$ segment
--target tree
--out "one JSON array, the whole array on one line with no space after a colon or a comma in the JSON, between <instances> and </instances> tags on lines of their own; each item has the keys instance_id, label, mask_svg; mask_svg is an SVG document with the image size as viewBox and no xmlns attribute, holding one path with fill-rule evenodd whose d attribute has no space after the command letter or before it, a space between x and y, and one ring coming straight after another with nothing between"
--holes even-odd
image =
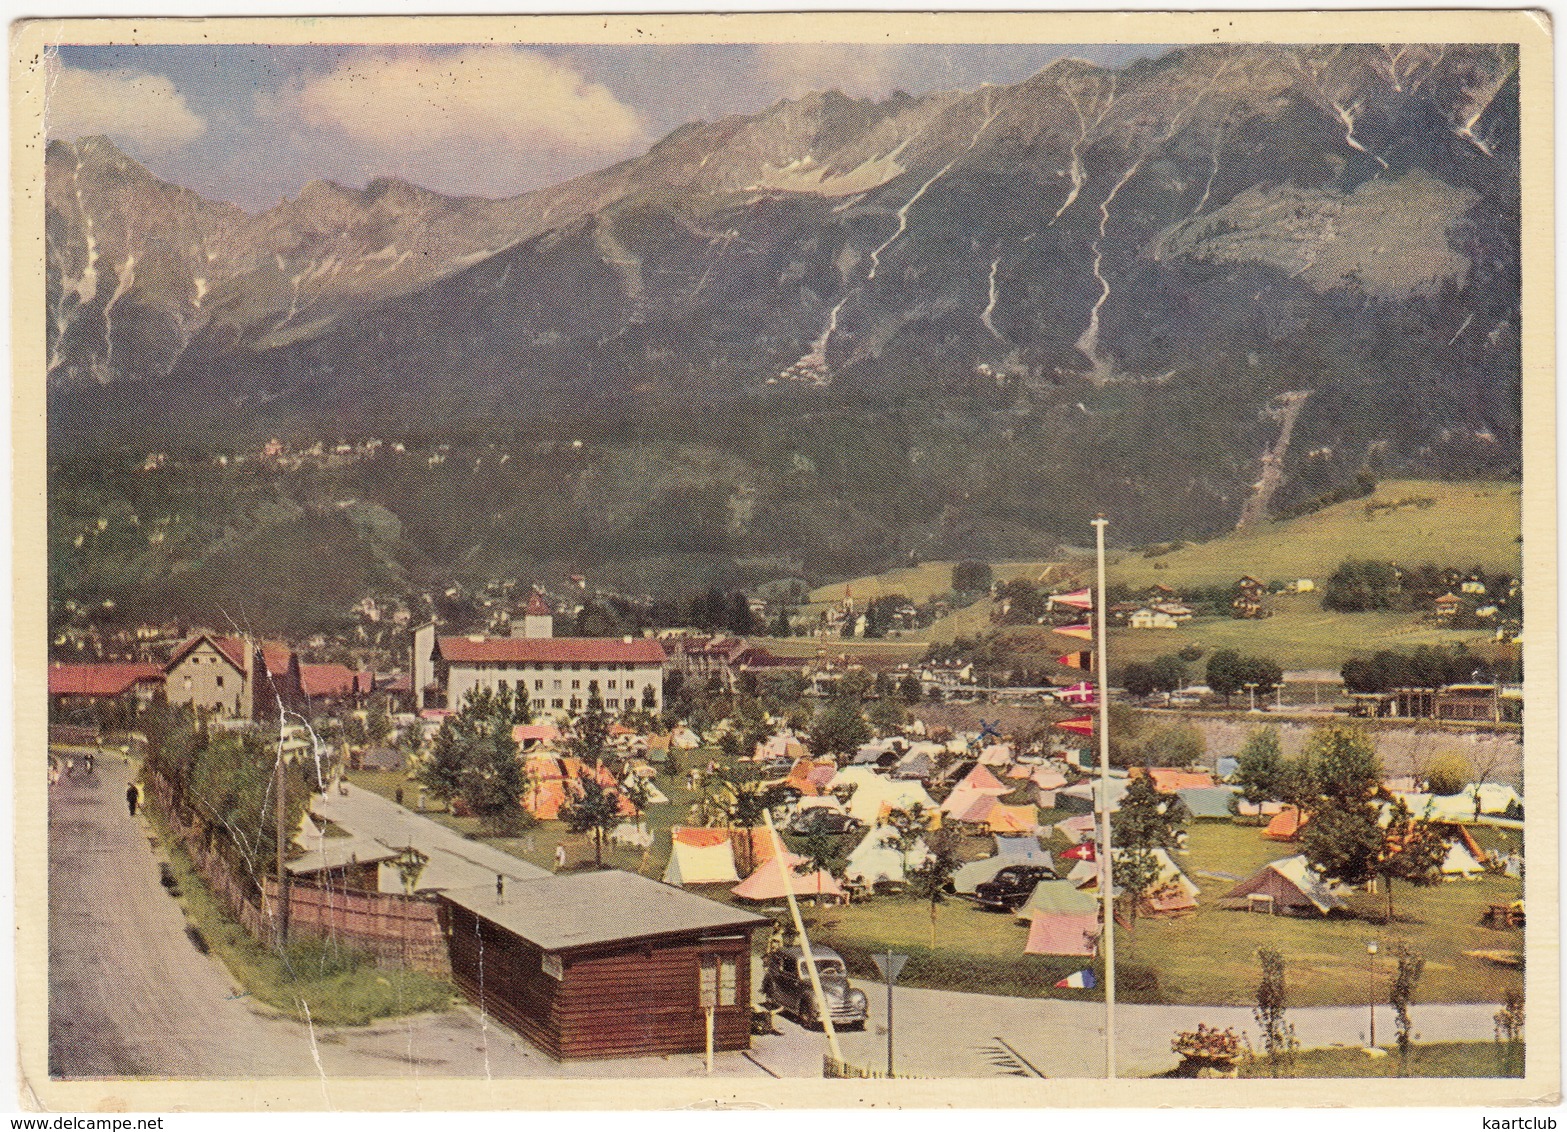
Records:
<instances>
[{"instance_id":1,"label":"tree","mask_svg":"<svg viewBox=\"0 0 1567 1132\"><path fill-rule=\"evenodd\" d=\"M920 680L916 674L910 672L903 677L899 684L899 693L904 702L911 706L920 703L923 697Z\"/></svg>"},{"instance_id":2,"label":"tree","mask_svg":"<svg viewBox=\"0 0 1567 1132\"><path fill-rule=\"evenodd\" d=\"M1396 1038L1401 1064L1401 1071L1407 1070L1408 1057L1412 1038L1412 1026L1409 1009L1424 968L1425 960L1419 952L1412 950L1406 941L1400 939L1395 942L1392 949L1396 964L1394 977L1389 987L1389 1002L1394 1011Z\"/></svg>"},{"instance_id":3,"label":"tree","mask_svg":"<svg viewBox=\"0 0 1567 1132\"><path fill-rule=\"evenodd\" d=\"M1284 781L1284 763L1277 729L1273 727L1260 727L1253 730L1237 752L1237 766L1233 782L1240 788L1240 796L1248 802L1255 804L1280 799L1283 793Z\"/></svg>"},{"instance_id":4,"label":"tree","mask_svg":"<svg viewBox=\"0 0 1567 1132\"><path fill-rule=\"evenodd\" d=\"M1382 849L1375 871L1385 884L1387 892L1387 920L1391 923L1394 917L1394 880L1399 879L1422 888L1438 883L1441 878L1441 867L1448 851L1445 841L1427 822L1414 819L1401 797L1392 804L1386 824L1382 828Z\"/></svg>"},{"instance_id":5,"label":"tree","mask_svg":"<svg viewBox=\"0 0 1567 1132\"><path fill-rule=\"evenodd\" d=\"M1304 753L1300 800L1308 820L1301 832L1302 852L1322 875L1350 884L1361 884L1374 877L1385 846L1374 796L1380 787L1381 767L1372 740L1362 729L1342 724L1330 724L1316 729L1308 739Z\"/></svg>"},{"instance_id":6,"label":"tree","mask_svg":"<svg viewBox=\"0 0 1567 1132\"><path fill-rule=\"evenodd\" d=\"M1260 1029L1264 1050L1269 1062L1270 1075L1278 1078L1282 1062L1291 1057L1298 1046L1293 1027L1286 1019L1287 998L1284 960L1279 952L1270 948L1261 948L1257 953L1262 969L1262 976L1257 989L1256 1003L1252 1012Z\"/></svg>"},{"instance_id":7,"label":"tree","mask_svg":"<svg viewBox=\"0 0 1567 1132\"><path fill-rule=\"evenodd\" d=\"M1247 684L1255 685L1255 695L1262 696L1268 694L1281 684L1283 676L1281 667L1277 662L1269 658L1257 657L1243 657L1240 668L1241 684L1244 688Z\"/></svg>"},{"instance_id":8,"label":"tree","mask_svg":"<svg viewBox=\"0 0 1567 1132\"><path fill-rule=\"evenodd\" d=\"M595 868L603 869L602 850L604 838L620 823L620 795L617 789L606 786L595 772L583 766L568 792L569 796L560 808L559 815L572 833L588 833L592 834L595 851Z\"/></svg>"},{"instance_id":9,"label":"tree","mask_svg":"<svg viewBox=\"0 0 1567 1132\"><path fill-rule=\"evenodd\" d=\"M939 905L946 901L948 885L959 864L951 832L945 830L932 832L927 843L929 853L919 866L905 873L906 888L911 896L928 904L930 921L930 945L933 952L937 943L937 913Z\"/></svg>"},{"instance_id":10,"label":"tree","mask_svg":"<svg viewBox=\"0 0 1567 1132\"><path fill-rule=\"evenodd\" d=\"M1426 788L1433 795L1452 795L1460 793L1472 779L1473 769L1468 759L1456 752L1446 752L1433 759L1426 772Z\"/></svg>"},{"instance_id":11,"label":"tree","mask_svg":"<svg viewBox=\"0 0 1567 1132\"><path fill-rule=\"evenodd\" d=\"M1324 583L1322 608L1337 612L1360 612L1395 608L1400 585L1399 573L1391 563L1378 561L1349 559L1341 563Z\"/></svg>"},{"instance_id":12,"label":"tree","mask_svg":"<svg viewBox=\"0 0 1567 1132\"><path fill-rule=\"evenodd\" d=\"M989 589L992 583L993 575L990 565L984 562L972 560L965 560L953 566L951 583L953 591L962 594L980 593Z\"/></svg>"},{"instance_id":13,"label":"tree","mask_svg":"<svg viewBox=\"0 0 1567 1132\"><path fill-rule=\"evenodd\" d=\"M835 698L818 712L811 724L806 739L807 744L817 757L846 757L855 753L859 747L870 741L871 733L857 703L844 698Z\"/></svg>"},{"instance_id":14,"label":"tree","mask_svg":"<svg viewBox=\"0 0 1567 1132\"><path fill-rule=\"evenodd\" d=\"M589 681L587 706L575 723L576 734L570 745L572 754L586 764L599 765L607 749L611 722L600 694L598 681Z\"/></svg>"},{"instance_id":15,"label":"tree","mask_svg":"<svg viewBox=\"0 0 1567 1132\"><path fill-rule=\"evenodd\" d=\"M920 803L914 803L907 807L889 810L885 822L894 832L889 844L898 850L906 873L908 869L910 854L924 842L937 822L938 813Z\"/></svg>"},{"instance_id":16,"label":"tree","mask_svg":"<svg viewBox=\"0 0 1567 1132\"><path fill-rule=\"evenodd\" d=\"M1211 691L1222 696L1227 707L1234 692L1241 690L1245 682L1240 654L1235 649L1220 649L1210 654L1206 667L1206 681Z\"/></svg>"},{"instance_id":17,"label":"tree","mask_svg":"<svg viewBox=\"0 0 1567 1132\"><path fill-rule=\"evenodd\" d=\"M443 722L434 742L431 755L418 770L416 779L435 796L449 803L459 799L489 828L499 831L516 829L526 822L519 800L527 785L516 743L512 737L514 705L509 694L497 694L479 687L468 692L462 708Z\"/></svg>"},{"instance_id":18,"label":"tree","mask_svg":"<svg viewBox=\"0 0 1567 1132\"><path fill-rule=\"evenodd\" d=\"M1162 871L1154 850L1177 850L1189 813L1178 796L1159 794L1150 775L1144 774L1132 778L1118 808L1111 816L1112 843L1116 851L1112 867L1113 881L1122 891L1135 921L1141 901L1157 888Z\"/></svg>"},{"instance_id":19,"label":"tree","mask_svg":"<svg viewBox=\"0 0 1567 1132\"><path fill-rule=\"evenodd\" d=\"M817 903L822 902L821 873L837 879L841 878L847 862L846 856L842 850L842 838L819 830L801 838L797 845L798 855L801 859L793 868L800 875L813 874L817 876Z\"/></svg>"},{"instance_id":20,"label":"tree","mask_svg":"<svg viewBox=\"0 0 1567 1132\"><path fill-rule=\"evenodd\" d=\"M1516 1075L1523 1071L1523 1047L1525 1016L1525 1001L1523 989L1515 985L1504 989L1502 1006L1493 1017L1496 1041L1501 1051L1501 1076Z\"/></svg>"},{"instance_id":21,"label":"tree","mask_svg":"<svg viewBox=\"0 0 1567 1132\"><path fill-rule=\"evenodd\" d=\"M1120 678L1121 685L1129 694L1141 698L1151 695L1156 687L1156 680L1152 665L1135 661L1129 663L1123 668Z\"/></svg>"},{"instance_id":22,"label":"tree","mask_svg":"<svg viewBox=\"0 0 1567 1132\"><path fill-rule=\"evenodd\" d=\"M1167 693L1179 690L1185 682L1186 674L1186 664L1178 655L1163 655L1154 659L1150 666L1150 673L1155 691Z\"/></svg>"},{"instance_id":23,"label":"tree","mask_svg":"<svg viewBox=\"0 0 1567 1132\"><path fill-rule=\"evenodd\" d=\"M783 605L779 610L777 616L770 627L769 632L772 637L785 638L790 636L792 631L791 618L793 610L787 605Z\"/></svg>"},{"instance_id":24,"label":"tree","mask_svg":"<svg viewBox=\"0 0 1567 1132\"><path fill-rule=\"evenodd\" d=\"M868 720L871 726L879 735L886 736L901 734L907 724L908 712L902 703L893 699L881 699L872 704L867 712Z\"/></svg>"}]
</instances>

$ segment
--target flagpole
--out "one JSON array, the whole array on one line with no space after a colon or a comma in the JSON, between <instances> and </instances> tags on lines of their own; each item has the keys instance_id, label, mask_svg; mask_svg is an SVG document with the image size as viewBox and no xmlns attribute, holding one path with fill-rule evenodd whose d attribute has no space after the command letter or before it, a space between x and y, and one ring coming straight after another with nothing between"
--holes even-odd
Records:
<instances>
[{"instance_id":1,"label":"flagpole","mask_svg":"<svg viewBox=\"0 0 1567 1132\"><path fill-rule=\"evenodd\" d=\"M1102 512L1091 521L1096 530L1097 571L1096 620L1096 666L1099 719L1100 857L1099 884L1103 906L1104 925L1103 929L1105 985L1106 1078L1117 1078L1115 1052L1115 975L1113 869L1111 846L1109 759L1109 721L1107 687L1106 610L1105 528L1108 522Z\"/></svg>"}]
</instances>

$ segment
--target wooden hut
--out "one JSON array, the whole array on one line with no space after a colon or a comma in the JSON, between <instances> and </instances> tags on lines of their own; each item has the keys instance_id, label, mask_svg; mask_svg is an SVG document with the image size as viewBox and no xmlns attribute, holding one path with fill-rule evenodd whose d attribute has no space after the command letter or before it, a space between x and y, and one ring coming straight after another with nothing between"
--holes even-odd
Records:
<instances>
[{"instance_id":1,"label":"wooden hut","mask_svg":"<svg viewBox=\"0 0 1567 1132\"><path fill-rule=\"evenodd\" d=\"M751 1010L751 934L768 919L623 871L603 871L508 883L500 894L491 886L440 893L441 911L455 982L474 1003L559 1059L702 1052L706 1043L705 1005L714 1007L714 1049L749 1049Z\"/></svg>"}]
</instances>

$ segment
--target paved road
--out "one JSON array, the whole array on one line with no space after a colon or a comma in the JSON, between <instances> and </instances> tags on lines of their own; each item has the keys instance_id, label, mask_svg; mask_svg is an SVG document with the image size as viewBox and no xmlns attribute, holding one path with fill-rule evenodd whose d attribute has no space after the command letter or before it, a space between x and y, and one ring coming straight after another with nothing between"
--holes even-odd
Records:
<instances>
[{"instance_id":1,"label":"paved road","mask_svg":"<svg viewBox=\"0 0 1567 1132\"><path fill-rule=\"evenodd\" d=\"M705 1071L699 1057L643 1058L611 1062L557 1063L520 1038L466 1007L362 1028L310 1028L242 999L219 961L200 953L186 935L183 911L159 884L156 858L144 821L129 818L124 797L129 772L118 756L99 758L94 775L63 778L49 793L49 1060L51 1076L77 1079L117 1077L204 1078L320 1078L327 1100L335 1077L468 1077L699 1076ZM717 1074L762 1077L765 1072L737 1053L719 1055Z\"/></svg>"},{"instance_id":2,"label":"paved road","mask_svg":"<svg viewBox=\"0 0 1567 1132\"><path fill-rule=\"evenodd\" d=\"M551 874L545 870L481 842L469 840L436 822L359 786L346 783L342 792L331 792L315 800L312 811L330 820L357 837L397 849L412 845L430 858L419 880L420 889L455 889L493 885L497 872L517 881L537 879Z\"/></svg>"}]
</instances>

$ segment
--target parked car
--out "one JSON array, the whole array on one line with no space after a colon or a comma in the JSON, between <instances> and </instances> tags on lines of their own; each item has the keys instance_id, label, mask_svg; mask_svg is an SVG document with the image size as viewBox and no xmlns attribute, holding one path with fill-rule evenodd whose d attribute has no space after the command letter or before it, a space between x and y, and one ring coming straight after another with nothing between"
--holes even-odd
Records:
<instances>
[{"instance_id":1,"label":"parked car","mask_svg":"<svg viewBox=\"0 0 1567 1132\"><path fill-rule=\"evenodd\" d=\"M807 963L801 947L780 948L767 956L761 987L763 999L778 1006L785 1013L791 1015L807 1028L820 1028L821 1024ZM819 981L835 1027L864 1029L868 1011L866 994L850 984L845 963L831 948L815 947L813 951Z\"/></svg>"},{"instance_id":2,"label":"parked car","mask_svg":"<svg viewBox=\"0 0 1567 1132\"><path fill-rule=\"evenodd\" d=\"M764 780L786 777L794 766L795 760L782 756L776 756L760 762L758 769L759 776Z\"/></svg>"},{"instance_id":3,"label":"parked car","mask_svg":"<svg viewBox=\"0 0 1567 1132\"><path fill-rule=\"evenodd\" d=\"M788 832L799 836L828 835L838 835L860 832L866 828L865 823L847 814L824 807L811 807L797 812L788 827Z\"/></svg>"},{"instance_id":4,"label":"parked car","mask_svg":"<svg viewBox=\"0 0 1567 1132\"><path fill-rule=\"evenodd\" d=\"M990 880L980 883L975 890L976 899L982 906L995 910L1014 911L1027 901L1040 881L1057 879L1055 871L1048 865L1009 865L998 871Z\"/></svg>"}]
</instances>

